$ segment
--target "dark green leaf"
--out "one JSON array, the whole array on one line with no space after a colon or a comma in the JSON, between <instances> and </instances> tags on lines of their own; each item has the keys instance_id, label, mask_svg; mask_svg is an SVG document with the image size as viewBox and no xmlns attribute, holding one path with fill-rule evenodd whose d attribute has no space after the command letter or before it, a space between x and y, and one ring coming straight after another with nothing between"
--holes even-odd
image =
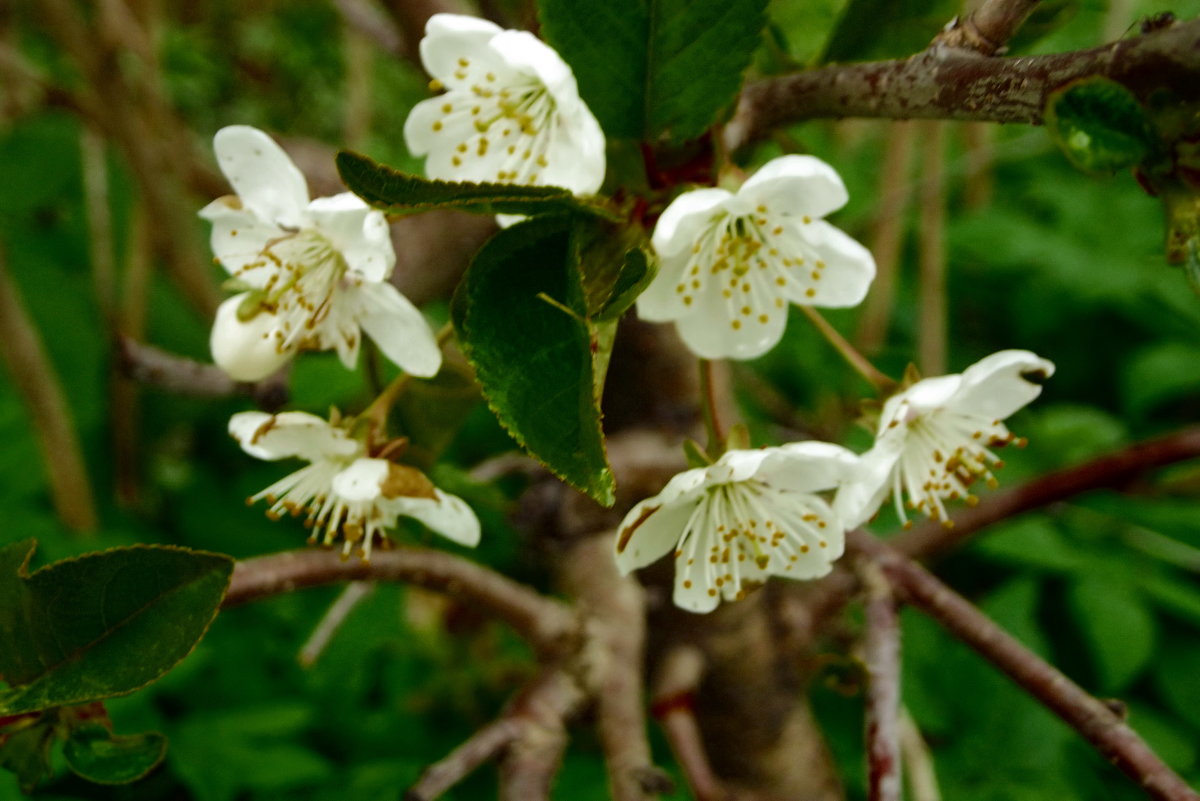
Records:
<instances>
[{"instance_id":1,"label":"dark green leaf","mask_svg":"<svg viewBox=\"0 0 1200 801\"><path fill-rule=\"evenodd\" d=\"M766 0L542 0L539 4L543 35L574 69L581 95L596 116L608 137L653 140L667 132L675 141L696 137L714 122L719 112L733 101L765 26Z\"/></svg>"},{"instance_id":2,"label":"dark green leaf","mask_svg":"<svg viewBox=\"0 0 1200 801\"><path fill-rule=\"evenodd\" d=\"M819 62L846 62L904 58L924 49L961 7L961 4L943 0L849 0L843 9L828 39Z\"/></svg>"},{"instance_id":3,"label":"dark green leaf","mask_svg":"<svg viewBox=\"0 0 1200 801\"><path fill-rule=\"evenodd\" d=\"M95 553L49 565L31 574L25 569L35 543L27 541L0 550L0 673L12 687L0 693L0 714L11 714L85 702L126 694L157 679L189 653L214 618L231 576L232 560L225 556L165 546L138 546Z\"/></svg>"},{"instance_id":4,"label":"dark green leaf","mask_svg":"<svg viewBox=\"0 0 1200 801\"><path fill-rule=\"evenodd\" d=\"M502 214L529 215L563 213L580 213L602 216L609 214L605 209L575 197L569 190L550 186L526 186L510 184L436 181L397 171L356 153L342 151L336 157L338 170L346 186L371 205L389 214L417 214L437 209L454 210L483 214Z\"/></svg>"},{"instance_id":5,"label":"dark green leaf","mask_svg":"<svg viewBox=\"0 0 1200 801\"><path fill-rule=\"evenodd\" d=\"M1137 353L1125 369L1123 376L1123 396L1127 410L1134 416L1143 417L1171 401L1194 401L1200 391L1200 347L1190 343L1165 341L1150 344Z\"/></svg>"},{"instance_id":6,"label":"dark green leaf","mask_svg":"<svg viewBox=\"0 0 1200 801\"><path fill-rule=\"evenodd\" d=\"M1102 691L1115 692L1124 689L1146 666L1154 652L1157 626L1154 618L1138 591L1133 586L1095 575L1078 581L1068 589L1068 598L1073 612L1091 652Z\"/></svg>"},{"instance_id":7,"label":"dark green leaf","mask_svg":"<svg viewBox=\"0 0 1200 801\"><path fill-rule=\"evenodd\" d=\"M1091 77L1073 83L1050 94L1044 116L1047 128L1056 143L1075 166L1090 173L1109 173L1139 164L1154 152L1157 145L1152 127L1144 110L1132 93L1122 85L1103 77Z\"/></svg>"},{"instance_id":8,"label":"dark green leaf","mask_svg":"<svg viewBox=\"0 0 1200 801\"><path fill-rule=\"evenodd\" d=\"M1196 681L1200 673L1200 644L1194 640L1183 639L1166 642L1154 662L1154 676L1158 688L1170 708L1183 719L1191 721L1195 720L1196 710L1200 708L1200 681Z\"/></svg>"},{"instance_id":9,"label":"dark green leaf","mask_svg":"<svg viewBox=\"0 0 1200 801\"><path fill-rule=\"evenodd\" d=\"M0 768L15 774L22 790L28 793L45 777L51 773L50 752L55 739L52 726L36 724L0 735Z\"/></svg>"},{"instance_id":10,"label":"dark green leaf","mask_svg":"<svg viewBox=\"0 0 1200 801\"><path fill-rule=\"evenodd\" d=\"M593 364L593 334L586 318L572 220L564 216L532 219L500 232L479 251L457 293L452 310L458 335L493 411L514 439L558 476L608 506L613 502L613 480L604 451L599 408L594 391L597 382Z\"/></svg>"},{"instance_id":11,"label":"dark green leaf","mask_svg":"<svg viewBox=\"0 0 1200 801\"><path fill-rule=\"evenodd\" d=\"M93 724L80 727L72 732L64 747L64 755L71 770L89 781L104 784L126 784L140 779L161 762L166 752L166 737L156 732L152 732L129 736L115 735L103 725Z\"/></svg>"}]
</instances>

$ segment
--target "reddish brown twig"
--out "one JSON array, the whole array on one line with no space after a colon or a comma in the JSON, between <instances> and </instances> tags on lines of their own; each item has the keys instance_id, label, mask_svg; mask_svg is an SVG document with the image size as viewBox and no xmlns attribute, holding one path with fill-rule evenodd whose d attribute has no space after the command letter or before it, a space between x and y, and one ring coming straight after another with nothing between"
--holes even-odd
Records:
<instances>
[{"instance_id":1,"label":"reddish brown twig","mask_svg":"<svg viewBox=\"0 0 1200 801\"><path fill-rule=\"evenodd\" d=\"M875 561L905 601L927 614L1001 670L1020 686L1075 729L1105 757L1136 782L1153 798L1163 801L1200 801L1200 794L1188 787L1111 708L1090 695L1055 668L1044 661L964 599L917 564L886 544L860 530L847 533L848 548Z\"/></svg>"},{"instance_id":2,"label":"reddish brown twig","mask_svg":"<svg viewBox=\"0 0 1200 801\"><path fill-rule=\"evenodd\" d=\"M713 770L705 750L702 736L694 713L693 700L703 674L704 660L702 652L697 647L684 645L674 647L663 656L658 667L651 710L662 727L677 763L682 770L690 790L696 801L726 801L730 797Z\"/></svg>"},{"instance_id":3,"label":"reddish brown twig","mask_svg":"<svg viewBox=\"0 0 1200 801\"><path fill-rule=\"evenodd\" d=\"M1004 45L1015 33L1037 6L1041 0L985 0L980 6L964 17L957 19L935 39L941 45L968 49L986 56L995 56L1004 49Z\"/></svg>"},{"instance_id":4,"label":"reddish brown twig","mask_svg":"<svg viewBox=\"0 0 1200 801\"><path fill-rule=\"evenodd\" d=\"M426 769L416 783L405 794L404 801L432 801L458 783L485 762L494 757L522 734L522 724L508 716L504 716L476 731L472 736L444 758Z\"/></svg>"},{"instance_id":5,"label":"reddish brown twig","mask_svg":"<svg viewBox=\"0 0 1200 801\"><path fill-rule=\"evenodd\" d=\"M574 613L562 603L542 595L487 568L448 553L413 547L398 547L393 550L375 552L369 562L353 559L343 561L336 552L317 550L296 550L244 560L237 564L223 604L226 608L297 589L346 581L386 581L411 583L467 600L507 623L534 647L542 652L557 653L577 636L578 624Z\"/></svg>"},{"instance_id":6,"label":"reddish brown twig","mask_svg":"<svg viewBox=\"0 0 1200 801\"><path fill-rule=\"evenodd\" d=\"M871 561L860 564L860 575L867 588L866 627L863 648L863 657L868 676L866 699L866 742L868 766L868 800L873 801L901 801L900 724L900 633L897 607L891 586L879 567Z\"/></svg>"}]
</instances>

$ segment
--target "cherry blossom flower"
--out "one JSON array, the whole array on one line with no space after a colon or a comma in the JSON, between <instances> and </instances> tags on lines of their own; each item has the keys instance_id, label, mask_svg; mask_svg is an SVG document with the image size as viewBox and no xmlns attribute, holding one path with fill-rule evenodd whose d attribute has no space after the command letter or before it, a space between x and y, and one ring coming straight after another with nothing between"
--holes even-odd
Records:
<instances>
[{"instance_id":1,"label":"cherry blossom flower","mask_svg":"<svg viewBox=\"0 0 1200 801\"><path fill-rule=\"evenodd\" d=\"M579 195L595 194L605 175L605 139L599 124L579 96L576 81L568 65L552 49L525 31L503 30L486 20L454 14L435 14L429 20L420 47L421 61L432 78L431 87L446 92L417 104L407 118L404 133L409 150L416 156L426 156L426 174L431 178L454 181L495 182L564 187Z\"/></svg>"},{"instance_id":2,"label":"cherry blossom flower","mask_svg":"<svg viewBox=\"0 0 1200 801\"><path fill-rule=\"evenodd\" d=\"M658 274L637 302L638 316L648 321L674 321L685 344L701 358L751 359L761 355L779 342L785 328L789 303L823 307L846 307L860 304L875 274L874 260L866 248L821 218L845 204L849 196L842 181L831 167L813 156L791 155L773 159L742 185L735 195L721 188L694 189L677 197L659 218L651 241L661 263Z\"/></svg>"},{"instance_id":3,"label":"cherry blossom flower","mask_svg":"<svg viewBox=\"0 0 1200 801\"><path fill-rule=\"evenodd\" d=\"M389 543L384 532L395 526L398 516L413 517L434 531L462 545L475 546L480 538L480 524L470 507L459 498L437 489L419 470L368 454L365 443L352 437L345 428L304 412L286 412L275 415L258 412L236 413L229 422L229 433L249 455L265 460L301 458L310 464L280 479L249 499L251 503L265 499L270 505L266 513L273 519L306 513L305 525L313 530L309 541L330 545L340 536L344 539L343 556L348 556L356 545L365 559L369 558L374 542Z\"/></svg>"},{"instance_id":4,"label":"cherry blossom flower","mask_svg":"<svg viewBox=\"0 0 1200 801\"><path fill-rule=\"evenodd\" d=\"M385 356L410 373L425 377L435 375L442 359L433 334L421 313L387 281L396 262L386 218L351 193L310 200L305 179L281 148L263 132L248 126L231 126L219 130L213 141L218 163L237 194L213 201L199 213L213 224L211 242L215 256L231 275L230 284L241 291L220 305L212 332L211 346L215 362L234 379L250 381L266 377L300 350L335 348L347 369L355 365L363 331L371 336Z\"/></svg>"},{"instance_id":5,"label":"cherry blossom flower","mask_svg":"<svg viewBox=\"0 0 1200 801\"><path fill-rule=\"evenodd\" d=\"M825 575L844 550L844 527L837 513L818 492L834 489L854 477L858 462L856 455L834 444L806 441L769 449L729 451L711 466L689 470L675 476L657 496L641 501L627 514L618 531L615 559L623 574L649 564L673 550L676 564L674 602L682 608L701 613L712 611L721 600L738 600L772 575L795 579L810 579Z\"/></svg>"},{"instance_id":6,"label":"cherry blossom flower","mask_svg":"<svg viewBox=\"0 0 1200 801\"><path fill-rule=\"evenodd\" d=\"M1020 447L1026 443L1009 432L1002 421L1038 397L1043 382L1055 372L1053 363L1025 350L1006 350L992 354L958 374L923 379L888 399L884 405L874 446L863 457L862 480L845 488L838 498L838 507L848 527L856 526L873 516L891 490L899 518L907 522L903 501L907 497L908 507L951 526L944 502L962 499L972 505L978 501L970 489L979 478L992 488L998 484L991 470L1004 466L993 450L1015 442Z\"/></svg>"}]
</instances>

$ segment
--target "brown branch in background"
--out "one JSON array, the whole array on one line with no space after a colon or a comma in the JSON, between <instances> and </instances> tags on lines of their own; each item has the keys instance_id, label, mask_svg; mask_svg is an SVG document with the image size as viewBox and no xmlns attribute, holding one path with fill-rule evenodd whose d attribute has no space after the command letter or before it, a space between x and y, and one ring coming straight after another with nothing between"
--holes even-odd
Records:
<instances>
[{"instance_id":1,"label":"brown branch in background","mask_svg":"<svg viewBox=\"0 0 1200 801\"><path fill-rule=\"evenodd\" d=\"M364 38L372 41L385 52L393 56L402 56L406 55L404 38L392 18L377 4L371 0L334 0L334 6L341 15L348 28Z\"/></svg>"},{"instance_id":2,"label":"brown branch in background","mask_svg":"<svg viewBox=\"0 0 1200 801\"><path fill-rule=\"evenodd\" d=\"M371 129L372 104L372 65L374 53L369 41L356 27L344 24L342 34L344 68L342 117L343 147L358 150L364 147Z\"/></svg>"},{"instance_id":3,"label":"brown branch in background","mask_svg":"<svg viewBox=\"0 0 1200 801\"><path fill-rule=\"evenodd\" d=\"M912 197L912 187L908 179L917 126L912 122L895 121L887 124L885 136L887 142L877 186L876 196L880 198L871 239L870 249L875 259L877 272L864 306L856 336L858 348L869 355L877 353L885 343L894 305L905 219Z\"/></svg>"},{"instance_id":4,"label":"brown branch in background","mask_svg":"<svg viewBox=\"0 0 1200 801\"><path fill-rule=\"evenodd\" d=\"M745 87L734 118L725 128L725 142L731 151L766 135L772 128L813 118L869 117L901 119L951 119L1040 124L1048 93L1072 81L1089 75L1103 75L1123 84L1142 99L1155 90L1168 90L1185 102L1200 100L1200 83L1194 79L1200 68L1200 20L1195 20L1089 50L1042 56L1014 58L990 58L956 48L935 46L908 59L831 66L763 80Z\"/></svg>"},{"instance_id":5,"label":"brown branch in background","mask_svg":"<svg viewBox=\"0 0 1200 801\"><path fill-rule=\"evenodd\" d=\"M468 601L507 623L537 650L555 654L578 635L578 620L569 607L482 566L448 553L412 547L398 547L392 550L374 552L369 562L355 559L344 561L334 551L314 550L289 551L238 562L223 604L226 608L302 588L348 581L382 581L411 583Z\"/></svg>"},{"instance_id":6,"label":"brown branch in background","mask_svg":"<svg viewBox=\"0 0 1200 801\"><path fill-rule=\"evenodd\" d=\"M633 578L620 576L612 556L613 532L609 531L574 541L556 562L562 581L584 615L588 646L583 657L590 672L588 684L594 688L598 735L604 754L613 801L648 801L659 794L672 792L671 780L653 765L647 733L643 680L644 665L645 611L642 587Z\"/></svg>"},{"instance_id":7,"label":"brown branch in background","mask_svg":"<svg viewBox=\"0 0 1200 801\"><path fill-rule=\"evenodd\" d=\"M305 668L312 667L356 607L375 589L373 583L356 581L348 584L326 612L298 654L298 663Z\"/></svg>"},{"instance_id":8,"label":"brown branch in background","mask_svg":"<svg viewBox=\"0 0 1200 801\"><path fill-rule=\"evenodd\" d=\"M510 717L503 716L475 732L472 736L444 758L426 769L418 780L404 795L404 801L433 801L462 780L485 762L493 758L522 734L522 724Z\"/></svg>"},{"instance_id":9,"label":"brown branch in background","mask_svg":"<svg viewBox=\"0 0 1200 801\"><path fill-rule=\"evenodd\" d=\"M847 548L870 558L878 564L903 600L924 612L1010 677L1013 681L1074 728L1102 754L1158 801L1200 801L1200 794L1188 787L1109 706L1090 695L1055 668L1040 658L964 599L923 568L883 542L860 530L847 533Z\"/></svg>"},{"instance_id":10,"label":"brown branch in background","mask_svg":"<svg viewBox=\"0 0 1200 801\"><path fill-rule=\"evenodd\" d=\"M138 382L129 380L121 368L127 363L119 347L115 358L118 368L110 374L110 416L118 499L128 508L136 505L140 492L139 464L141 391ZM126 262L120 303L116 318L110 321L109 335L134 341L140 340L145 333L150 282L153 271L153 247L145 203L135 199L130 217Z\"/></svg>"},{"instance_id":11,"label":"brown branch in background","mask_svg":"<svg viewBox=\"0 0 1200 801\"><path fill-rule=\"evenodd\" d=\"M912 717L906 709L902 708L900 718L900 745L907 785L911 795L911 801L941 801L941 795L930 750Z\"/></svg>"},{"instance_id":12,"label":"brown branch in background","mask_svg":"<svg viewBox=\"0 0 1200 801\"><path fill-rule=\"evenodd\" d=\"M926 558L942 554L960 544L968 537L985 526L1087 491L1104 488L1119 488L1149 470L1200 457L1200 426L1191 426L1161 437L1136 444L1085 463L1056 471L1011 489L984 496L977 506L963 509L952 517L954 525L949 528L935 521L925 522L889 540L889 544L899 552L915 558Z\"/></svg>"},{"instance_id":13,"label":"brown branch in background","mask_svg":"<svg viewBox=\"0 0 1200 801\"><path fill-rule=\"evenodd\" d=\"M1039 4L1041 0L986 0L966 16L957 19L936 38L935 42L944 46L971 50L985 56L994 56L1003 51L1004 46Z\"/></svg>"},{"instance_id":14,"label":"brown branch in background","mask_svg":"<svg viewBox=\"0 0 1200 801\"><path fill-rule=\"evenodd\" d=\"M658 665L651 710L662 727L668 743L696 801L726 801L730 797L711 767L694 712L693 700L703 675L704 657L700 649L690 645L674 646L664 654Z\"/></svg>"},{"instance_id":15,"label":"brown branch in background","mask_svg":"<svg viewBox=\"0 0 1200 801\"><path fill-rule=\"evenodd\" d=\"M962 125L965 152L966 172L964 182L963 207L969 211L976 211L989 205L992 198L994 186L993 166L995 161L995 150L993 142L994 127L986 123L969 122Z\"/></svg>"},{"instance_id":16,"label":"brown branch in background","mask_svg":"<svg viewBox=\"0 0 1200 801\"><path fill-rule=\"evenodd\" d=\"M23 306L17 286L8 271L4 254L0 251L0 357L28 411L49 480L52 499L58 517L67 528L80 533L91 532L97 527L97 519L92 487L86 469L78 434L73 425L69 405L35 324Z\"/></svg>"},{"instance_id":17,"label":"brown branch in background","mask_svg":"<svg viewBox=\"0 0 1200 801\"><path fill-rule=\"evenodd\" d=\"M424 35L426 23L431 16L437 13L445 13L468 14L472 13L468 6L460 0L382 0L385 9L395 22L402 40L401 52L410 60L419 65L419 42Z\"/></svg>"},{"instance_id":18,"label":"brown branch in background","mask_svg":"<svg viewBox=\"0 0 1200 801\"><path fill-rule=\"evenodd\" d=\"M868 768L868 801L901 801L900 722L900 633L897 605L890 585L879 566L869 561L859 564L859 572L867 591L863 658L868 677L865 705L866 745Z\"/></svg>"},{"instance_id":19,"label":"brown branch in background","mask_svg":"<svg viewBox=\"0 0 1200 801\"><path fill-rule=\"evenodd\" d=\"M243 395L252 398L261 409L272 411L281 408L288 400L286 368L272 376L255 383L236 382L215 365L202 363L123 336L118 336L116 346L118 365L122 373L131 380L171 393L188 396L211 398Z\"/></svg>"},{"instance_id":20,"label":"brown branch in background","mask_svg":"<svg viewBox=\"0 0 1200 801\"><path fill-rule=\"evenodd\" d=\"M922 181L920 187L919 277L918 284L918 363L925 375L941 375L946 372L947 358L947 308L945 232L946 222L945 139L946 123L938 121L922 122Z\"/></svg>"},{"instance_id":21,"label":"brown branch in background","mask_svg":"<svg viewBox=\"0 0 1200 801\"><path fill-rule=\"evenodd\" d=\"M552 782L559 768L567 742L565 721L578 712L586 699L575 680L563 670L550 670L515 700L507 714L522 723L518 735L508 746L500 763L499 778L499 801L549 801Z\"/></svg>"}]
</instances>

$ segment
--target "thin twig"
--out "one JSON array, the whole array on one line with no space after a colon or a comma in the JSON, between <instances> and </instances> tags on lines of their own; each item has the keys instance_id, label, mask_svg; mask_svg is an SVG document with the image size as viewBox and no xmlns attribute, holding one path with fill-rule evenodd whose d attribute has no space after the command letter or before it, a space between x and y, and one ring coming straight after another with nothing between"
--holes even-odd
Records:
<instances>
[{"instance_id":1,"label":"thin twig","mask_svg":"<svg viewBox=\"0 0 1200 801\"><path fill-rule=\"evenodd\" d=\"M93 531L98 525L92 487L84 462L78 435L72 423L70 410L61 385L35 324L22 304L17 286L8 271L4 254L0 251L0 356L33 422L33 430L49 479L51 494L57 515L66 527L81 534Z\"/></svg>"},{"instance_id":2,"label":"thin twig","mask_svg":"<svg viewBox=\"0 0 1200 801\"><path fill-rule=\"evenodd\" d=\"M565 722L578 711L586 699L576 681L563 670L551 670L515 699L508 714L523 724L516 737L509 745L500 763L499 801L549 801L552 781L559 768L567 741Z\"/></svg>"},{"instance_id":3,"label":"thin twig","mask_svg":"<svg viewBox=\"0 0 1200 801\"><path fill-rule=\"evenodd\" d=\"M313 666L329 644L336 633L359 603L370 595L375 585L369 582L356 581L348 584L327 611L299 652L298 661L301 666L307 668Z\"/></svg>"},{"instance_id":4,"label":"thin twig","mask_svg":"<svg viewBox=\"0 0 1200 801\"><path fill-rule=\"evenodd\" d=\"M847 548L875 560L905 601L924 612L998 668L1087 739L1100 753L1136 782L1153 798L1163 801L1200 801L1200 794L1189 788L1109 706L1090 695L1055 668L1036 655L967 601L917 564L879 540L860 530L847 533Z\"/></svg>"},{"instance_id":5,"label":"thin twig","mask_svg":"<svg viewBox=\"0 0 1200 801\"><path fill-rule=\"evenodd\" d=\"M899 723L900 727L900 744L905 774L912 801L941 801L941 795L930 750L912 717L906 709L902 707Z\"/></svg>"},{"instance_id":6,"label":"thin twig","mask_svg":"<svg viewBox=\"0 0 1200 801\"><path fill-rule=\"evenodd\" d=\"M867 589L866 622L863 657L868 677L866 700L866 743L868 766L868 801L901 801L901 774L899 717L900 703L900 636L898 612L891 586L879 567L868 560L859 566L860 575Z\"/></svg>"},{"instance_id":7,"label":"thin twig","mask_svg":"<svg viewBox=\"0 0 1200 801\"><path fill-rule=\"evenodd\" d=\"M952 517L953 527L947 527L935 521L926 522L889 540L894 549L911 557L926 558L946 552L983 527L1087 491L1104 488L1118 488L1149 470L1200 457L1200 426L1192 426L1155 439L1144 441L1085 463L1053 472L1014 488L983 497L978 506L965 508Z\"/></svg>"},{"instance_id":8,"label":"thin twig","mask_svg":"<svg viewBox=\"0 0 1200 801\"><path fill-rule=\"evenodd\" d=\"M935 39L941 45L968 49L985 56L993 56L1003 51L1005 43L1010 39L1039 4L1041 0L985 0L978 8L966 16L958 19Z\"/></svg>"},{"instance_id":9,"label":"thin twig","mask_svg":"<svg viewBox=\"0 0 1200 801\"><path fill-rule=\"evenodd\" d=\"M1048 93L1074 80L1091 75L1103 75L1130 88L1138 97L1145 98L1157 90L1166 90L1186 103L1200 98L1200 83L1194 79L1200 67L1200 20L1193 21L1089 50L1021 58L988 58L959 48L933 47L908 59L829 66L759 81L744 89L735 117L725 128L725 142L731 151L760 138L778 126L814 118L868 117L902 119L951 119L1040 124Z\"/></svg>"},{"instance_id":10,"label":"thin twig","mask_svg":"<svg viewBox=\"0 0 1200 801\"><path fill-rule=\"evenodd\" d=\"M880 371L863 355L813 307L802 304L799 308L817 329L852 368L862 376L882 397L896 387L896 381Z\"/></svg>"},{"instance_id":11,"label":"thin twig","mask_svg":"<svg viewBox=\"0 0 1200 801\"><path fill-rule=\"evenodd\" d=\"M142 384L180 395L210 398L243 395L253 398L260 408L270 411L280 408L288 401L286 370L255 383L236 382L215 365L198 362L125 337L118 337L116 345L118 365L127 377Z\"/></svg>"},{"instance_id":12,"label":"thin twig","mask_svg":"<svg viewBox=\"0 0 1200 801\"><path fill-rule=\"evenodd\" d=\"M947 356L947 310L945 230L946 212L944 151L946 123L939 121L923 122L922 172L923 176L920 191L920 220L918 302L920 323L918 329L918 362L925 375L941 375L946 372Z\"/></svg>"},{"instance_id":13,"label":"thin twig","mask_svg":"<svg viewBox=\"0 0 1200 801\"><path fill-rule=\"evenodd\" d=\"M682 645L671 648L662 658L658 666L651 711L662 727L668 743L696 801L726 801L730 796L714 772L707 755L692 703L703 673L704 659L702 652L694 646Z\"/></svg>"},{"instance_id":14,"label":"thin twig","mask_svg":"<svg viewBox=\"0 0 1200 801\"><path fill-rule=\"evenodd\" d=\"M398 547L393 550L376 551L369 562L354 559L343 561L336 552L317 550L296 550L244 560L237 564L223 604L226 608L302 588L347 581L382 581L410 583L467 600L504 621L538 650L556 653L577 635L578 625L574 613L563 603L542 595L487 568L448 553L413 547Z\"/></svg>"},{"instance_id":15,"label":"thin twig","mask_svg":"<svg viewBox=\"0 0 1200 801\"><path fill-rule=\"evenodd\" d=\"M485 762L494 757L522 734L522 724L508 716L504 716L484 726L440 761L428 767L414 785L404 795L404 801L433 801L459 782Z\"/></svg>"}]
</instances>

